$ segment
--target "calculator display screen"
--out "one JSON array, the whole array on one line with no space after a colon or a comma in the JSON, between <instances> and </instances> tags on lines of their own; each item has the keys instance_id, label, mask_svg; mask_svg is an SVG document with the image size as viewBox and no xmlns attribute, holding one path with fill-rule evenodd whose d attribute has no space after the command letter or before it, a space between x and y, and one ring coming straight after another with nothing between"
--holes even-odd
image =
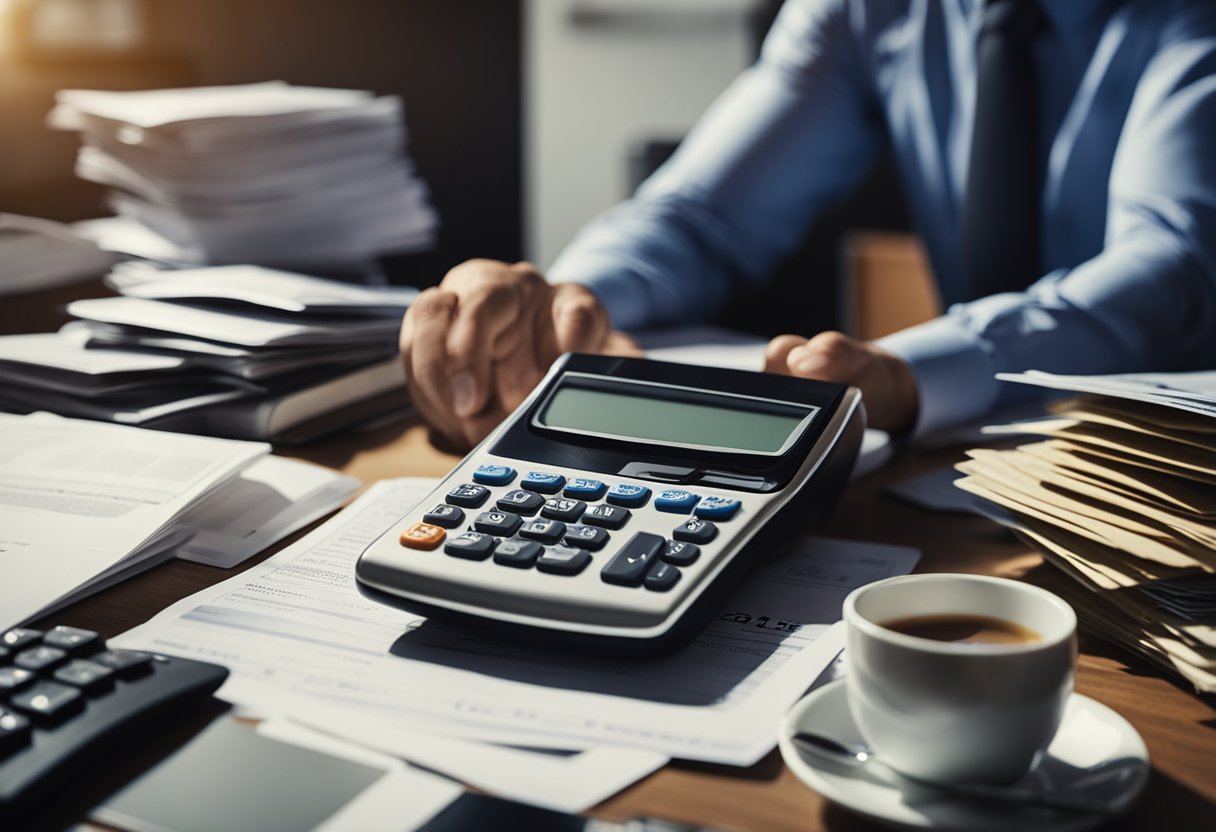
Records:
<instances>
[{"instance_id":1,"label":"calculator display screen","mask_svg":"<svg viewBox=\"0 0 1216 832\"><path fill-rule=\"evenodd\" d=\"M611 385L615 389L566 383L558 387L548 401L539 421L545 427L587 434L678 446L768 454L780 453L797 438L808 419L818 409L804 405L715 394L709 391L675 387L624 383Z\"/></svg>"}]
</instances>

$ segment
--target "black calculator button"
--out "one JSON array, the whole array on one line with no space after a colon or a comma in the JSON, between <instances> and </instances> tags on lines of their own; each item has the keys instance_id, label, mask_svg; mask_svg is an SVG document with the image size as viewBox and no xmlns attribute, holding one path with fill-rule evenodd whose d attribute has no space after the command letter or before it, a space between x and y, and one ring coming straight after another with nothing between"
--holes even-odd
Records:
<instances>
[{"instance_id":1,"label":"black calculator button","mask_svg":"<svg viewBox=\"0 0 1216 832\"><path fill-rule=\"evenodd\" d=\"M521 536L548 544L557 543L566 533L566 524L560 521L542 518L542 519L531 520L524 524L520 532Z\"/></svg>"},{"instance_id":2,"label":"black calculator button","mask_svg":"<svg viewBox=\"0 0 1216 832\"><path fill-rule=\"evenodd\" d=\"M31 736L31 724L27 718L10 710L0 707L0 758L16 748L24 746L29 740Z\"/></svg>"},{"instance_id":3,"label":"black calculator button","mask_svg":"<svg viewBox=\"0 0 1216 832\"><path fill-rule=\"evenodd\" d=\"M590 553L584 549L559 545L548 548L542 556L536 561L536 566L539 571L551 574L566 575L575 575L581 572L588 566L592 559Z\"/></svg>"},{"instance_id":4,"label":"black calculator button","mask_svg":"<svg viewBox=\"0 0 1216 832\"><path fill-rule=\"evenodd\" d=\"M114 670L118 677L124 679L132 679L146 674L152 671L152 658L150 654L141 651L123 650L105 650L89 659Z\"/></svg>"},{"instance_id":5,"label":"black calculator button","mask_svg":"<svg viewBox=\"0 0 1216 832\"><path fill-rule=\"evenodd\" d=\"M460 535L450 538L444 548L444 552L449 555L470 560L484 560L489 557L495 546L495 539L489 535L472 531L466 531Z\"/></svg>"},{"instance_id":6,"label":"black calculator button","mask_svg":"<svg viewBox=\"0 0 1216 832\"><path fill-rule=\"evenodd\" d=\"M478 532L504 537L509 537L517 531L523 521L519 515L510 512L494 510L480 513L474 523L474 528Z\"/></svg>"},{"instance_id":7,"label":"black calculator button","mask_svg":"<svg viewBox=\"0 0 1216 832\"><path fill-rule=\"evenodd\" d=\"M662 560L677 566L688 566L695 562L700 554L700 547L693 543L684 541L669 540L662 555Z\"/></svg>"},{"instance_id":8,"label":"black calculator button","mask_svg":"<svg viewBox=\"0 0 1216 832\"><path fill-rule=\"evenodd\" d=\"M447 494L445 501L450 504L468 508L478 508L486 501L490 493L489 489L481 485L467 483L458 485Z\"/></svg>"},{"instance_id":9,"label":"black calculator button","mask_svg":"<svg viewBox=\"0 0 1216 832\"><path fill-rule=\"evenodd\" d=\"M17 690L36 679L34 672L20 668L11 667L0 668L0 699L6 694Z\"/></svg>"},{"instance_id":10,"label":"black calculator button","mask_svg":"<svg viewBox=\"0 0 1216 832\"><path fill-rule=\"evenodd\" d=\"M640 531L611 559L601 572L601 579L608 583L633 587L640 586L649 567L664 549L666 541L660 536Z\"/></svg>"},{"instance_id":11,"label":"black calculator button","mask_svg":"<svg viewBox=\"0 0 1216 832\"><path fill-rule=\"evenodd\" d=\"M438 504L428 512L424 514L422 519L425 523L450 529L458 527L464 521L465 515L464 511L456 505Z\"/></svg>"},{"instance_id":12,"label":"black calculator button","mask_svg":"<svg viewBox=\"0 0 1216 832\"><path fill-rule=\"evenodd\" d=\"M114 670L110 668L92 661L76 659L54 672L54 680L80 689L89 694L94 694L111 688L113 684Z\"/></svg>"},{"instance_id":13,"label":"black calculator button","mask_svg":"<svg viewBox=\"0 0 1216 832\"><path fill-rule=\"evenodd\" d=\"M11 651L6 647L0 644L0 665L6 664L11 655Z\"/></svg>"},{"instance_id":14,"label":"black calculator button","mask_svg":"<svg viewBox=\"0 0 1216 832\"><path fill-rule=\"evenodd\" d=\"M569 523L577 522L586 509L586 503L582 501L562 498L552 498L545 501L544 507L540 510L541 516Z\"/></svg>"},{"instance_id":15,"label":"black calculator button","mask_svg":"<svg viewBox=\"0 0 1216 832\"><path fill-rule=\"evenodd\" d=\"M534 472L527 473L520 483L521 488L543 494L554 494L561 490L566 484L566 478L562 475L545 472Z\"/></svg>"},{"instance_id":16,"label":"black calculator button","mask_svg":"<svg viewBox=\"0 0 1216 832\"><path fill-rule=\"evenodd\" d=\"M37 646L23 651L14 657L13 664L18 667L35 673L52 668L64 662L67 658L67 652L55 647Z\"/></svg>"},{"instance_id":17,"label":"black calculator button","mask_svg":"<svg viewBox=\"0 0 1216 832\"><path fill-rule=\"evenodd\" d=\"M676 585L680 578L680 571L671 564L659 561L649 570L644 579L644 586L650 590L664 592L669 590Z\"/></svg>"},{"instance_id":18,"label":"black calculator button","mask_svg":"<svg viewBox=\"0 0 1216 832\"><path fill-rule=\"evenodd\" d=\"M43 639L43 645L62 649L70 655L77 656L91 652L101 646L101 639L98 633L73 627L57 626L47 632Z\"/></svg>"},{"instance_id":19,"label":"black calculator button","mask_svg":"<svg viewBox=\"0 0 1216 832\"><path fill-rule=\"evenodd\" d=\"M509 492L503 497L496 501L496 505L499 509L530 517L536 514L545 501L542 495L522 489L516 489Z\"/></svg>"},{"instance_id":20,"label":"black calculator button","mask_svg":"<svg viewBox=\"0 0 1216 832\"><path fill-rule=\"evenodd\" d=\"M0 643L14 653L18 652L25 647L38 642L44 634L40 631L26 628L13 628L4 633L0 638Z\"/></svg>"},{"instance_id":21,"label":"black calculator button","mask_svg":"<svg viewBox=\"0 0 1216 832\"><path fill-rule=\"evenodd\" d=\"M585 548L593 553L604 548L609 539L609 533L604 529L599 527L584 525L572 525L567 528L563 541L568 545Z\"/></svg>"},{"instance_id":22,"label":"black calculator button","mask_svg":"<svg viewBox=\"0 0 1216 832\"><path fill-rule=\"evenodd\" d=\"M498 564L520 568L531 568L536 562L543 550L541 544L531 540L507 539L499 542L494 551L494 562Z\"/></svg>"},{"instance_id":23,"label":"black calculator button","mask_svg":"<svg viewBox=\"0 0 1216 832\"><path fill-rule=\"evenodd\" d=\"M672 536L678 541L692 542L703 544L712 541L717 535L717 528L712 522L695 517L689 519L673 530Z\"/></svg>"},{"instance_id":24,"label":"black calculator button","mask_svg":"<svg viewBox=\"0 0 1216 832\"><path fill-rule=\"evenodd\" d=\"M583 524L598 526L614 530L620 529L631 517L631 513L628 509L604 503L594 506L587 510L582 519Z\"/></svg>"},{"instance_id":25,"label":"black calculator button","mask_svg":"<svg viewBox=\"0 0 1216 832\"><path fill-rule=\"evenodd\" d=\"M85 697L76 688L50 681L41 681L11 697L10 702L12 707L30 716L43 719L52 720L70 715L82 709Z\"/></svg>"}]
</instances>

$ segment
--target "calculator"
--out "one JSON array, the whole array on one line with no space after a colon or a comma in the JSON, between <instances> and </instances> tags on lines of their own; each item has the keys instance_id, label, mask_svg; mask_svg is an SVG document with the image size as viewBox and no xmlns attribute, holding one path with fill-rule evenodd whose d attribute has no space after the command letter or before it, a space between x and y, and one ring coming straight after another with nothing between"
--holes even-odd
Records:
<instances>
[{"instance_id":1,"label":"calculator","mask_svg":"<svg viewBox=\"0 0 1216 832\"><path fill-rule=\"evenodd\" d=\"M610 356L568 354L560 357L531 395L418 505L362 553L356 566L357 586L366 597L432 618L475 625L512 638L547 638L570 646L629 651L663 651L684 643L704 626L756 562L783 547L829 513L848 479L864 430L864 411L856 388L786 376Z\"/></svg>"}]
</instances>

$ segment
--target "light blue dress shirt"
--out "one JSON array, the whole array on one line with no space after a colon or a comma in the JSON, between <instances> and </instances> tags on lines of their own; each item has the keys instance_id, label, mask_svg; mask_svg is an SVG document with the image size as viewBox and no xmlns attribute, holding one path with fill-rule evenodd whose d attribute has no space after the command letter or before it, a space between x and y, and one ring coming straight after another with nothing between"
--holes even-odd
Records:
<instances>
[{"instance_id":1,"label":"light blue dress shirt","mask_svg":"<svg viewBox=\"0 0 1216 832\"><path fill-rule=\"evenodd\" d=\"M1216 369L1216 3L1209 0L1041 0L1049 23L1034 45L1040 112L1038 138L1046 167L1042 206L1042 277L1024 292L999 294L967 303L959 231L974 107L976 40L983 0L788 0L757 61L724 92L670 160L630 200L589 224L551 267L550 280L583 282L597 292L619 328L702 320L724 307L737 284L761 282L825 207L859 181L888 146L893 153L919 233L925 242L947 315L880 340L881 345L910 361L920 384L921 408L917 434L969 420L1028 393L1023 386L994 381L995 372L1041 369L1065 374Z\"/></svg>"}]
</instances>

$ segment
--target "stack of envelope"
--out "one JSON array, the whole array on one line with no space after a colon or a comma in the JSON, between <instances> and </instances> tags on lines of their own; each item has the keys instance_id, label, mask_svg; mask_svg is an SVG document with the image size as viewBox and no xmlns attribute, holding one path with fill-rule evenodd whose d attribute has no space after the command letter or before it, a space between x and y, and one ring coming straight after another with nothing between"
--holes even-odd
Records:
<instances>
[{"instance_id":1,"label":"stack of envelope","mask_svg":"<svg viewBox=\"0 0 1216 832\"><path fill-rule=\"evenodd\" d=\"M130 92L62 90L48 121L53 128L80 131L83 140L75 168L81 177L111 187L110 204L125 221L138 223L160 242L160 259L197 264L253 263L312 271L366 271L379 255L421 250L432 246L438 222L427 191L405 151L406 138L402 101L362 91L305 87L274 83Z\"/></svg>"},{"instance_id":2,"label":"stack of envelope","mask_svg":"<svg viewBox=\"0 0 1216 832\"><path fill-rule=\"evenodd\" d=\"M1200 691L1216 693L1216 373L1163 374L1096 377L1068 377L1029 372L1004 379L1085 394L1053 402L1050 417L989 428L989 432L1035 438L1009 450L973 449L958 467L967 476L957 481L958 486L1005 509L993 514L1033 544L1086 591L1065 593L1087 627L1189 681Z\"/></svg>"}]
</instances>

